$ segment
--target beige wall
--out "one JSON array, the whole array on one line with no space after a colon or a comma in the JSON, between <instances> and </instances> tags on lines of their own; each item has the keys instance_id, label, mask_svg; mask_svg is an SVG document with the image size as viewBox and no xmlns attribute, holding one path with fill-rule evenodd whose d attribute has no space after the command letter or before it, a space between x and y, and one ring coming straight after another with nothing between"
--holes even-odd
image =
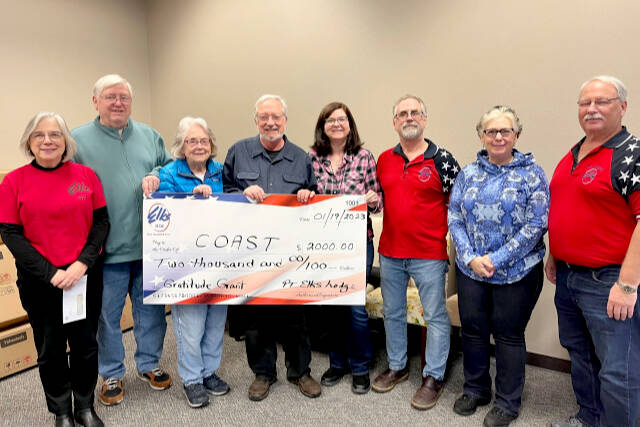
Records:
<instances>
[{"instance_id":1,"label":"beige wall","mask_svg":"<svg viewBox=\"0 0 640 427\"><path fill-rule=\"evenodd\" d=\"M252 106L257 97L266 92L282 94L290 106L288 136L306 149L312 142L313 129L319 110L331 100L342 100L351 107L366 145L377 155L397 141L391 125L391 106L397 97L409 91L424 97L430 117L426 135L451 150L463 165L473 160L479 144L473 128L481 113L498 102L514 106L524 123L524 132L517 146L523 151L533 151L548 175L580 134L575 103L580 83L595 74L608 73L620 77L630 89L630 105L625 123L640 134L640 103L634 104L635 95L640 93L640 58L633 43L640 38L640 3L635 0L604 2L590 0L515 2L506 0L482 1L340 1L248 0L240 2L225 0L71 1L26 0L21 2L3 1L5 21L0 30L0 53L3 57L2 114L0 169L12 168L24 162L15 145L28 118L39 109L59 110L73 127L94 118L89 92L97 76L114 71L127 76L135 87L134 118L151 123L171 142L178 120L186 114L206 117L218 138L221 162L229 146L236 140L256 133L252 120ZM546 285L527 332L528 351L567 358L558 342L552 285Z\"/></svg>"},{"instance_id":2,"label":"beige wall","mask_svg":"<svg viewBox=\"0 0 640 427\"><path fill-rule=\"evenodd\" d=\"M321 2L280 0L220 1L193 0L185 3L158 0L150 3L149 16L150 62L153 124L167 137L172 136L179 117L192 113L207 118L218 137L221 161L232 142L257 133L251 119L253 101L264 92L280 93L289 103L288 136L306 149L312 142L313 128L321 107L332 100L341 100L350 105L367 146L377 155L397 141L391 125L391 106L396 98L408 91L424 97L429 113L428 137L452 150L462 165L474 160L479 144L474 128L481 113L497 103L509 104L517 110L524 124L524 132L517 146L524 151L533 151L548 175L580 135L576 104L578 86L592 75L606 73L616 75L626 83L631 93L627 120L630 129L640 133L640 103L634 107L634 94L640 94L640 55L635 54L634 41L640 39L637 17L640 13L640 2L615 0L607 10L599 1L559 1L514 2L506 0L469 2L457 1L418 1L388 2L326 0ZM546 284L527 331L528 351L567 359L567 353L559 346L552 285Z\"/></svg>"},{"instance_id":3,"label":"beige wall","mask_svg":"<svg viewBox=\"0 0 640 427\"><path fill-rule=\"evenodd\" d=\"M141 0L82 1L78 0L0 0L3 19L0 28L0 55L2 59L0 116L2 121L0 128L0 170L12 169L29 161L18 149L18 141L29 119L39 111L54 111L60 113L72 128L93 119L97 114L91 102L91 91L94 83L102 75L115 72L125 75L133 84L135 99L133 108L135 117L144 121L150 121L149 73L147 55L147 11L145 2Z\"/></svg>"}]
</instances>

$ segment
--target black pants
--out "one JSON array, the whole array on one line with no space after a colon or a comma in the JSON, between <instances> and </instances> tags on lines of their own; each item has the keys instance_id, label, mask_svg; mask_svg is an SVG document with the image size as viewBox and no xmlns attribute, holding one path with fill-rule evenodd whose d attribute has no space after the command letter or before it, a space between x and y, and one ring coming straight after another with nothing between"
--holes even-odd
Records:
<instances>
[{"instance_id":1,"label":"black pants","mask_svg":"<svg viewBox=\"0 0 640 427\"><path fill-rule=\"evenodd\" d=\"M102 284L101 264L89 270L86 301L87 307L87 319L62 325L62 291L49 283L37 279L25 272L18 270L18 284L22 306L28 314L33 331L38 357L38 368L46 399L48 410L57 415L72 413L72 396L77 410L93 407L94 395L98 372L98 351L96 335L101 302ZM69 357L66 350L68 342L70 350Z\"/></svg>"},{"instance_id":2,"label":"black pants","mask_svg":"<svg viewBox=\"0 0 640 427\"><path fill-rule=\"evenodd\" d=\"M490 349L490 335L493 335L495 342L496 374L495 384L496 388L495 405L512 415L518 415L521 404L521 397L524 386L526 357L525 330L543 285L543 266L541 261L530 272L517 282L504 285L495 285L472 279L456 268L459 310L461 322L464 375L465 379L464 392L475 397L491 398L491 379L489 371Z\"/></svg>"},{"instance_id":3,"label":"black pants","mask_svg":"<svg viewBox=\"0 0 640 427\"><path fill-rule=\"evenodd\" d=\"M276 368L277 351L276 342L279 339L283 346L288 379L294 380L310 372L309 366L311 359L311 348L304 315L303 306L253 306L247 308L246 351L249 365L255 375L273 379L277 377Z\"/></svg>"}]
</instances>

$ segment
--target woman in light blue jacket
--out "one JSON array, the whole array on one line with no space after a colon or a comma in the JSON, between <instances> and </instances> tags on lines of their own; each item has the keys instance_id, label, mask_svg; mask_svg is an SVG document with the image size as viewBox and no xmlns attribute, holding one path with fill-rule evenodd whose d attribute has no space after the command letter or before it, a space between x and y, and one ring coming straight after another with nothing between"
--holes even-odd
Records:
<instances>
[{"instance_id":1,"label":"woman in light blue jacket","mask_svg":"<svg viewBox=\"0 0 640 427\"><path fill-rule=\"evenodd\" d=\"M491 403L491 378L489 373L490 335L494 335L497 372L495 382L496 392L494 406L484 419L484 426L506 426L518 416L525 377L526 348L524 332L542 288L543 280L542 260L545 253L543 237L547 229L549 190L545 174L532 155L519 153L514 147L522 131L522 126L514 110L504 106L496 106L483 115L476 127L483 146L476 161L466 166L458 175L450 196L448 219L450 232L456 247L456 273L461 324L465 382L462 396L455 402L454 411L460 415L472 415L477 407Z\"/></svg>"},{"instance_id":2,"label":"woman in light blue jacket","mask_svg":"<svg viewBox=\"0 0 640 427\"><path fill-rule=\"evenodd\" d=\"M227 308L225 305L188 305L174 304L171 309L177 345L178 371L181 378L188 403L191 407L200 407L209 404L208 394L218 396L226 394L230 389L227 383L216 375L216 371L220 365ZM215 137L203 118L184 117L179 123L176 138L171 151L176 160L160 170L160 192L190 192L208 197L213 193L223 192L222 179L222 163L212 160L216 152Z\"/></svg>"}]
</instances>

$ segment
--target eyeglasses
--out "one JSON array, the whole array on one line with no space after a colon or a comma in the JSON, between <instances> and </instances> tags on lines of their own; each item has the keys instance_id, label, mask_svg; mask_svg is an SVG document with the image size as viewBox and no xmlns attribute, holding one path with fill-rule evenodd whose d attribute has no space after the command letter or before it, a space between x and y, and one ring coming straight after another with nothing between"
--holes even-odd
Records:
<instances>
[{"instance_id":1,"label":"eyeglasses","mask_svg":"<svg viewBox=\"0 0 640 427\"><path fill-rule=\"evenodd\" d=\"M258 116L257 114L258 121L264 123L269 121L269 118L271 118L273 122L278 123L282 121L284 117L284 115L272 114L259 114Z\"/></svg>"},{"instance_id":2,"label":"eyeglasses","mask_svg":"<svg viewBox=\"0 0 640 427\"><path fill-rule=\"evenodd\" d=\"M329 118L325 120L325 123L331 126L337 123L343 125L348 123L348 117L344 116L336 118Z\"/></svg>"},{"instance_id":3,"label":"eyeglasses","mask_svg":"<svg viewBox=\"0 0 640 427\"><path fill-rule=\"evenodd\" d=\"M619 99L619 97L614 97L612 98L599 98L592 100L588 99L584 100L579 100L577 103L579 107L584 108L588 107L593 103L598 107L602 107L610 105L612 102Z\"/></svg>"},{"instance_id":4,"label":"eyeglasses","mask_svg":"<svg viewBox=\"0 0 640 427\"><path fill-rule=\"evenodd\" d=\"M411 111L402 111L396 114L395 114L394 118L399 119L403 121L408 119L410 115L413 120L417 120L425 115L424 114L423 112L419 110L413 110Z\"/></svg>"},{"instance_id":5,"label":"eyeglasses","mask_svg":"<svg viewBox=\"0 0 640 427\"><path fill-rule=\"evenodd\" d=\"M483 130L484 135L492 139L496 137L499 132L503 138L507 138L513 135L515 132L513 128L505 128L501 129L487 129Z\"/></svg>"},{"instance_id":6,"label":"eyeglasses","mask_svg":"<svg viewBox=\"0 0 640 427\"><path fill-rule=\"evenodd\" d=\"M114 103L118 100L123 104L127 104L131 103L131 97L127 95L120 95L120 96L113 94L109 94L111 95L101 96L102 98L103 99L109 103Z\"/></svg>"},{"instance_id":7,"label":"eyeglasses","mask_svg":"<svg viewBox=\"0 0 640 427\"><path fill-rule=\"evenodd\" d=\"M187 145L192 146L196 146L198 145L205 146L209 145L210 141L209 139L205 138L200 139L192 138L190 139L185 139L184 141Z\"/></svg>"},{"instance_id":8,"label":"eyeglasses","mask_svg":"<svg viewBox=\"0 0 640 427\"><path fill-rule=\"evenodd\" d=\"M31 139L36 140L34 141L40 142L44 141L46 136L48 135L49 139L52 141L58 141L64 137L62 136L64 136L62 132L54 131L47 134L38 131L31 134Z\"/></svg>"}]
</instances>

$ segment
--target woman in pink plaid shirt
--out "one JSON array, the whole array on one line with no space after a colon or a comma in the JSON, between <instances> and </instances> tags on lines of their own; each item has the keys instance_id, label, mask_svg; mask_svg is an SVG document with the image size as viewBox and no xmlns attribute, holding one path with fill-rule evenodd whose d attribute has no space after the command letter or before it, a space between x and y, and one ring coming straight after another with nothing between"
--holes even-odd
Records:
<instances>
[{"instance_id":1,"label":"woman in pink plaid shirt","mask_svg":"<svg viewBox=\"0 0 640 427\"><path fill-rule=\"evenodd\" d=\"M315 141L309 154L318 183L317 192L321 194L337 194L364 195L369 212L376 213L382 209L382 198L381 189L376 177L376 162L371 152L363 148L352 113L344 103L332 102L323 108L318 118L315 130ZM333 311L326 316L332 323L329 335L330 339L330 368L322 375L321 382L324 386L332 386L338 383L346 373L352 372L352 391L357 394L367 393L370 389L369 366L372 355L372 346L367 314L363 306L326 306L325 309ZM368 218L367 229L367 260L366 271L368 279L373 261L374 250L373 243L373 232L370 218Z\"/></svg>"}]
</instances>

